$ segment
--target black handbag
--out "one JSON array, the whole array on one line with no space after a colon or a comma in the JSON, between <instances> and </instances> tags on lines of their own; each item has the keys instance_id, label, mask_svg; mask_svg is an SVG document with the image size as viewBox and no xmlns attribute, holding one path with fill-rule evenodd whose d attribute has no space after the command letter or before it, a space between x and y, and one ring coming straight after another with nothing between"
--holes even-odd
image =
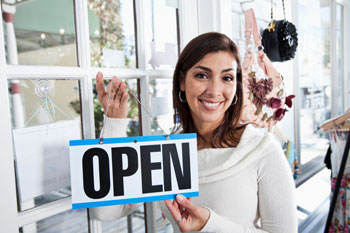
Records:
<instances>
[{"instance_id":1,"label":"black handbag","mask_svg":"<svg viewBox=\"0 0 350 233\"><path fill-rule=\"evenodd\" d=\"M287 61L294 58L297 49L298 43L297 31L295 25L285 19L285 13L284 0L282 0L283 6L284 20L273 20L273 3L271 0L271 21L268 26L263 32L262 39L262 44L264 48L264 51L271 61L276 62L274 61L280 62Z\"/></svg>"}]
</instances>

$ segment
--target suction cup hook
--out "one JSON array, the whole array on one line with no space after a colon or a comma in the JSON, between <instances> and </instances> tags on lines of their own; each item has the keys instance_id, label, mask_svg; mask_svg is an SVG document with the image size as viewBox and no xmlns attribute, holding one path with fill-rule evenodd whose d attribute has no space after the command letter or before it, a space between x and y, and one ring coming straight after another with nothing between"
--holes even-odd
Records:
<instances>
[{"instance_id":1,"label":"suction cup hook","mask_svg":"<svg viewBox=\"0 0 350 233\"><path fill-rule=\"evenodd\" d=\"M41 80L35 84L35 92L38 96L42 98L46 98L48 95L51 88L51 87L50 83L46 80Z\"/></svg>"}]
</instances>

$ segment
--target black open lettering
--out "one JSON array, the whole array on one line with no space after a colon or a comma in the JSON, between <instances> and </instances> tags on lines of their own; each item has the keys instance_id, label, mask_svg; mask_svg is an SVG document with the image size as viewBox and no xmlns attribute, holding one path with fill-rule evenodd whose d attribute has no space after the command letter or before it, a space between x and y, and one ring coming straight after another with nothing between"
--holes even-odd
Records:
<instances>
[{"instance_id":1,"label":"black open lettering","mask_svg":"<svg viewBox=\"0 0 350 233\"><path fill-rule=\"evenodd\" d=\"M120 196L124 195L124 185L123 178L126 176L130 176L137 172L138 166L138 159L137 152L134 148L130 147L121 147L119 148L112 148L112 156L113 172L114 196ZM128 168L124 170L123 171L122 163L123 165L122 156L124 154L126 154L128 159Z\"/></svg>"},{"instance_id":2,"label":"black open lettering","mask_svg":"<svg viewBox=\"0 0 350 233\"><path fill-rule=\"evenodd\" d=\"M161 150L160 145L149 145L145 146L140 146L141 154L141 162L142 170L141 168L142 176L142 189L143 193L161 192L163 188L162 189L162 185L152 185L152 178L151 171L155 169L161 169L161 163L159 162L155 163L151 163L151 152L158 152Z\"/></svg>"},{"instance_id":3,"label":"black open lettering","mask_svg":"<svg viewBox=\"0 0 350 233\"><path fill-rule=\"evenodd\" d=\"M171 177L171 173L170 158L171 157L176 177L179 189L191 189L191 179L190 164L189 147L189 143L182 143L182 150L183 162L182 166L184 171L181 171L180 163L175 143L171 144L162 144L163 166L164 191L172 191Z\"/></svg>"},{"instance_id":4,"label":"black open lettering","mask_svg":"<svg viewBox=\"0 0 350 233\"><path fill-rule=\"evenodd\" d=\"M110 189L109 160L108 155L106 151L100 148L91 148L84 153L82 161L83 171L83 182L84 190L87 196L93 199L97 199L105 197L108 193ZM95 191L94 185L93 162L93 158L95 155L99 161L99 175L100 189Z\"/></svg>"}]
</instances>

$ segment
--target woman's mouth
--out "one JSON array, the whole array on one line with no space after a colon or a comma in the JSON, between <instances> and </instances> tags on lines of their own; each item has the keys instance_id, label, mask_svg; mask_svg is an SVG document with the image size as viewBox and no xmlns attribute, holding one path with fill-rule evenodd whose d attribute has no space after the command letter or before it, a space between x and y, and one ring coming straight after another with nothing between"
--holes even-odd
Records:
<instances>
[{"instance_id":1,"label":"woman's mouth","mask_svg":"<svg viewBox=\"0 0 350 233\"><path fill-rule=\"evenodd\" d=\"M207 110L216 110L222 102L209 102L204 100L200 100L200 101Z\"/></svg>"}]
</instances>

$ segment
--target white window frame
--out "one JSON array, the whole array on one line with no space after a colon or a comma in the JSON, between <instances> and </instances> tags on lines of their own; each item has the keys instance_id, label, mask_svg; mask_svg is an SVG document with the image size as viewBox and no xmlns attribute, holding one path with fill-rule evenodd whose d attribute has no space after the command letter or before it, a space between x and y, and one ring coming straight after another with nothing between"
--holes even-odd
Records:
<instances>
[{"instance_id":1,"label":"white window frame","mask_svg":"<svg viewBox=\"0 0 350 233\"><path fill-rule=\"evenodd\" d=\"M98 71L102 71L107 79L115 75L123 79L138 78L140 81L140 101L150 112L149 97L149 77L158 79L167 78L171 79L173 70L151 70L147 68L145 55L144 28L142 24L144 20L143 6L144 0L135 0L137 27L137 39L138 69L118 68L101 68L91 67L90 62L90 47L87 0L75 0L76 39L77 51L78 67L33 66L15 65L7 65L5 60L4 37L3 26L0 27L0 72L0 105L4 109L0 116L0 139L2 148L2 152L0 158L0 172L2 187L6 192L0 192L0 220L7 224L2 224L2 231L9 233L18 233L18 228L30 223L35 222L71 209L71 197L64 198L35 208L18 213L17 210L16 192L11 123L8 89L8 80L29 79L79 80L81 84L81 98L83 129L83 138L94 138L94 121L93 102L92 81ZM198 0L178 0L179 8L180 45L181 49L194 37L198 35L198 21L197 10ZM147 202L146 207L146 232L154 232L154 227L153 204ZM141 108L142 128L142 135L151 135L151 120L146 114L145 109ZM102 233L101 223L95 220L89 220L89 224L92 233Z\"/></svg>"}]
</instances>

